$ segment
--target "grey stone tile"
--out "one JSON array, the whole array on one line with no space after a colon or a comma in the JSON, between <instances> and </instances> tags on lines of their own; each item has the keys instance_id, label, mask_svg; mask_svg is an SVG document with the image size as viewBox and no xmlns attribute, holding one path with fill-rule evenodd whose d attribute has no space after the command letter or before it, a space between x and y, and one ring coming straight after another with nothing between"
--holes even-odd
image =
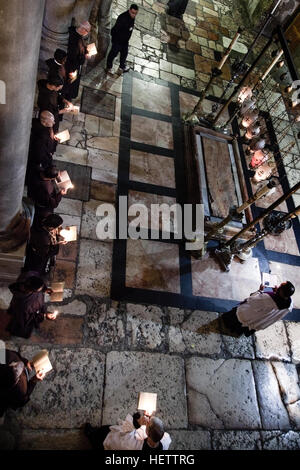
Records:
<instances>
[{"instance_id":1,"label":"grey stone tile","mask_svg":"<svg viewBox=\"0 0 300 470\"><path fill-rule=\"evenodd\" d=\"M255 357L253 345L252 341L252 337L247 337L243 336L239 338L235 338L227 335L223 335L222 337L225 351L233 357L236 357L248 359L254 359Z\"/></svg>"},{"instance_id":2,"label":"grey stone tile","mask_svg":"<svg viewBox=\"0 0 300 470\"><path fill-rule=\"evenodd\" d=\"M63 197L59 205L55 210L54 212L56 213L69 215L81 217L82 207L82 201L67 198Z\"/></svg>"},{"instance_id":3,"label":"grey stone tile","mask_svg":"<svg viewBox=\"0 0 300 470\"><path fill-rule=\"evenodd\" d=\"M79 428L83 423L88 422L95 425L99 424L101 416L103 382L105 357L98 351L88 348L66 349L54 349L48 350L53 369L43 381L37 384L31 396L30 402L18 412L18 419L23 428L41 429L58 428ZM21 355L30 359L41 347L25 346L21 348Z\"/></svg>"},{"instance_id":4,"label":"grey stone tile","mask_svg":"<svg viewBox=\"0 0 300 470\"><path fill-rule=\"evenodd\" d=\"M254 336L255 340L255 348L257 357L263 359L273 359L289 361L290 359L290 353L285 327L283 321L279 321L270 326L264 330L257 331Z\"/></svg>"},{"instance_id":5,"label":"grey stone tile","mask_svg":"<svg viewBox=\"0 0 300 470\"><path fill-rule=\"evenodd\" d=\"M186 374L189 412L189 419L191 424L195 424L216 429L224 429L237 428L250 430L260 428L261 424L256 396L255 385L250 361L246 360L231 359L227 360L222 359L216 360L207 358L191 357L186 362Z\"/></svg>"},{"instance_id":6,"label":"grey stone tile","mask_svg":"<svg viewBox=\"0 0 300 470\"><path fill-rule=\"evenodd\" d=\"M300 432L290 431L286 433L282 433L274 431L262 431L263 445L263 450L300 450Z\"/></svg>"},{"instance_id":7,"label":"grey stone tile","mask_svg":"<svg viewBox=\"0 0 300 470\"><path fill-rule=\"evenodd\" d=\"M123 345L125 340L124 315L119 312L115 308L106 306L106 304L95 302L89 309L85 322L84 335L86 344L106 348L118 347L119 348Z\"/></svg>"},{"instance_id":8,"label":"grey stone tile","mask_svg":"<svg viewBox=\"0 0 300 470\"><path fill-rule=\"evenodd\" d=\"M171 326L169 330L169 338L170 352L184 352L201 354L206 355L218 355L221 350L221 335L216 333L201 334L197 333L197 329L215 320L218 316L218 314L213 312L205 312L195 310L197 311L192 312L188 319L182 322L180 326Z\"/></svg>"},{"instance_id":9,"label":"grey stone tile","mask_svg":"<svg viewBox=\"0 0 300 470\"><path fill-rule=\"evenodd\" d=\"M95 240L99 240L100 233L97 229L97 224L103 218L97 214L97 210L102 204L107 205L108 203L101 201L91 199L89 202L84 203L83 207L82 226L81 233L81 237ZM109 222L110 227L114 227L112 230L115 230L115 225L116 222L114 213L109 218ZM102 241L112 242L112 238L108 238Z\"/></svg>"},{"instance_id":10,"label":"grey stone tile","mask_svg":"<svg viewBox=\"0 0 300 470\"><path fill-rule=\"evenodd\" d=\"M21 450L88 450L92 448L87 438L85 437L82 429L70 430L69 431L63 430L33 430L27 429L23 430L18 449Z\"/></svg>"},{"instance_id":11,"label":"grey stone tile","mask_svg":"<svg viewBox=\"0 0 300 470\"><path fill-rule=\"evenodd\" d=\"M292 357L292 361L297 364L300 363L300 323L290 322L286 322L287 331L289 339L291 346Z\"/></svg>"},{"instance_id":12,"label":"grey stone tile","mask_svg":"<svg viewBox=\"0 0 300 470\"><path fill-rule=\"evenodd\" d=\"M92 295L107 297L110 293L112 254L112 245L104 242L89 240L81 240L80 244L79 263L77 273L76 293Z\"/></svg>"},{"instance_id":13,"label":"grey stone tile","mask_svg":"<svg viewBox=\"0 0 300 470\"><path fill-rule=\"evenodd\" d=\"M261 442L260 433L257 431L214 431L212 439L213 449L218 450L261 450L262 447Z\"/></svg>"},{"instance_id":14,"label":"grey stone tile","mask_svg":"<svg viewBox=\"0 0 300 470\"><path fill-rule=\"evenodd\" d=\"M128 339L128 345L131 347L141 349L161 349L165 341L165 329L164 324L165 316L161 308L154 306L148 306L132 304L127 304L127 323L126 332Z\"/></svg>"},{"instance_id":15,"label":"grey stone tile","mask_svg":"<svg viewBox=\"0 0 300 470\"><path fill-rule=\"evenodd\" d=\"M142 391L147 392L157 393L157 414L164 422L166 429L187 428L187 414L185 389L184 363L183 358L155 353L129 352L118 352L112 351L107 354L106 371L106 382L103 412L103 424L116 423L119 418L124 419L127 413L136 411L138 393Z\"/></svg>"},{"instance_id":16,"label":"grey stone tile","mask_svg":"<svg viewBox=\"0 0 300 470\"><path fill-rule=\"evenodd\" d=\"M262 424L264 429L286 429L290 428L290 424L288 414L282 400L277 379L270 362L257 361L253 361L253 366L260 411L262 419Z\"/></svg>"},{"instance_id":17,"label":"grey stone tile","mask_svg":"<svg viewBox=\"0 0 300 470\"><path fill-rule=\"evenodd\" d=\"M80 316L84 316L86 313L87 307L85 303L76 299L71 302L65 305L63 305L55 303L51 304L52 305L48 307L48 311L60 310L58 311L63 314L64 314Z\"/></svg>"},{"instance_id":18,"label":"grey stone tile","mask_svg":"<svg viewBox=\"0 0 300 470\"><path fill-rule=\"evenodd\" d=\"M179 431L172 431L170 434L172 441L169 449L176 450L211 450L211 440L209 431L191 431L181 430Z\"/></svg>"}]
</instances>

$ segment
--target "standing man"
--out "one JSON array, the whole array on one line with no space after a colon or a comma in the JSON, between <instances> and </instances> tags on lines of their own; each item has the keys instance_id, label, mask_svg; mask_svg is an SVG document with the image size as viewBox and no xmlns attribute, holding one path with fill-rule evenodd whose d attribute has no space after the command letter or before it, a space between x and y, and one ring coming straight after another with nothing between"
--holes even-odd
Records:
<instances>
[{"instance_id":1,"label":"standing man","mask_svg":"<svg viewBox=\"0 0 300 470\"><path fill-rule=\"evenodd\" d=\"M106 73L111 73L112 66L114 58L120 53L120 65L117 73L121 74L130 70L130 68L126 66L126 60L128 53L128 45L134 26L136 16L138 12L138 7L136 4L132 4L128 10L120 15L118 17L114 26L111 31L112 41L112 46L107 58L107 62Z\"/></svg>"},{"instance_id":2,"label":"standing man","mask_svg":"<svg viewBox=\"0 0 300 470\"><path fill-rule=\"evenodd\" d=\"M67 56L66 64L66 68L68 79L68 87L67 92L65 96L67 100L71 101L73 99L77 97L79 90L80 80L82 68L86 58L88 57L88 52L84 40L89 34L92 27L88 21L85 21L76 28L72 25L69 29L69 36Z\"/></svg>"},{"instance_id":3,"label":"standing man","mask_svg":"<svg viewBox=\"0 0 300 470\"><path fill-rule=\"evenodd\" d=\"M243 334L248 337L257 331L264 329L283 318L288 313L292 311L293 305L291 297L295 293L295 288L291 282L288 281L283 283L278 287L272 288L271 292L264 292L264 285L260 286L259 290L253 293L236 307L230 311L223 314L220 318L223 327L232 332L232 336L241 337Z\"/></svg>"}]
</instances>

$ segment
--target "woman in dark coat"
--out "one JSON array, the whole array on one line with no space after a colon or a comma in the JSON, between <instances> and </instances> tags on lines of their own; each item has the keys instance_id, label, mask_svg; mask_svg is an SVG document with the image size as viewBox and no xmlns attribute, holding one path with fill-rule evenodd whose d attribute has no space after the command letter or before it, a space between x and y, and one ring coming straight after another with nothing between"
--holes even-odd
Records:
<instances>
[{"instance_id":1,"label":"woman in dark coat","mask_svg":"<svg viewBox=\"0 0 300 470\"><path fill-rule=\"evenodd\" d=\"M38 328L40 323L47 317L49 319L55 319L54 316L46 312L44 297L45 292L51 292L45 284L43 279L35 272L30 271L21 274L16 282L10 285L9 288L13 295L7 313L12 316L11 320L7 328L12 335L29 338L34 328Z\"/></svg>"},{"instance_id":2,"label":"woman in dark coat","mask_svg":"<svg viewBox=\"0 0 300 470\"><path fill-rule=\"evenodd\" d=\"M41 371L29 380L28 378L28 374L32 369L30 362L19 354L17 352L6 350L6 364L0 364L0 416L2 416L7 409L10 408L15 410L24 406L28 402L37 382L43 380L45 373Z\"/></svg>"},{"instance_id":3,"label":"woman in dark coat","mask_svg":"<svg viewBox=\"0 0 300 470\"><path fill-rule=\"evenodd\" d=\"M67 57L66 66L67 73L69 80L68 91L67 89L66 99L69 100L76 98L78 94L79 89L82 65L84 64L86 57L88 52L84 42L83 38L89 34L91 27L88 21L86 21L76 28L72 25L69 29L69 36ZM76 80L73 80L72 76L76 71L77 75Z\"/></svg>"}]
</instances>

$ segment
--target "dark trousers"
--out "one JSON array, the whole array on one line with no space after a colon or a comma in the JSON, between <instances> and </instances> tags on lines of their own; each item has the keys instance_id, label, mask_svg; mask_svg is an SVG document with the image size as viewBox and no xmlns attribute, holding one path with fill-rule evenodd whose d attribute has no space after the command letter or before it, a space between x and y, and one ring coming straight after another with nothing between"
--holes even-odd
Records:
<instances>
[{"instance_id":1,"label":"dark trousers","mask_svg":"<svg viewBox=\"0 0 300 470\"><path fill-rule=\"evenodd\" d=\"M120 51L120 68L124 69L125 67L126 60L128 53L128 43L126 44L121 44L117 42L112 42L112 46L107 58L107 67L108 69L112 68L112 65L113 61Z\"/></svg>"},{"instance_id":2,"label":"dark trousers","mask_svg":"<svg viewBox=\"0 0 300 470\"><path fill-rule=\"evenodd\" d=\"M91 432L88 436L88 438L90 442L93 449L101 450L105 450L104 449L103 443L105 439L110 431L110 425L105 425L107 426L97 427L93 427L92 431Z\"/></svg>"},{"instance_id":3,"label":"dark trousers","mask_svg":"<svg viewBox=\"0 0 300 470\"><path fill-rule=\"evenodd\" d=\"M242 336L243 334L248 337L255 333L255 330L251 330L250 331L248 327L243 327L241 323L239 321L236 314L237 310L237 306L230 311L226 312L221 316L221 320L222 320L226 328L227 328L238 337Z\"/></svg>"}]
</instances>

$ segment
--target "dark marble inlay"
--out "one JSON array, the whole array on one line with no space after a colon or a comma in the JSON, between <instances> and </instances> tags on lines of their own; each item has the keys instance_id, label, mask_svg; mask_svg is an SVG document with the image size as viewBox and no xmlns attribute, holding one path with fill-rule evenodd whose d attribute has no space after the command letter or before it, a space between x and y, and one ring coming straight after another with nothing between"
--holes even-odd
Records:
<instances>
[{"instance_id":1,"label":"dark marble inlay","mask_svg":"<svg viewBox=\"0 0 300 470\"><path fill-rule=\"evenodd\" d=\"M100 90L93 89L88 87L84 87L83 89L81 101L81 107L80 112L88 114L93 115L104 118L114 121L115 117L116 97L113 95Z\"/></svg>"},{"instance_id":2,"label":"dark marble inlay","mask_svg":"<svg viewBox=\"0 0 300 470\"><path fill-rule=\"evenodd\" d=\"M77 199L83 201L88 201L90 196L91 168L86 166L73 164L68 162L55 160L55 164L59 170L65 170L67 171L74 186L74 188L68 190L67 197L71 199Z\"/></svg>"},{"instance_id":3,"label":"dark marble inlay","mask_svg":"<svg viewBox=\"0 0 300 470\"><path fill-rule=\"evenodd\" d=\"M187 68L194 69L194 55L192 52L181 49L178 49L174 46L172 46L168 45L167 52L167 61Z\"/></svg>"}]
</instances>

